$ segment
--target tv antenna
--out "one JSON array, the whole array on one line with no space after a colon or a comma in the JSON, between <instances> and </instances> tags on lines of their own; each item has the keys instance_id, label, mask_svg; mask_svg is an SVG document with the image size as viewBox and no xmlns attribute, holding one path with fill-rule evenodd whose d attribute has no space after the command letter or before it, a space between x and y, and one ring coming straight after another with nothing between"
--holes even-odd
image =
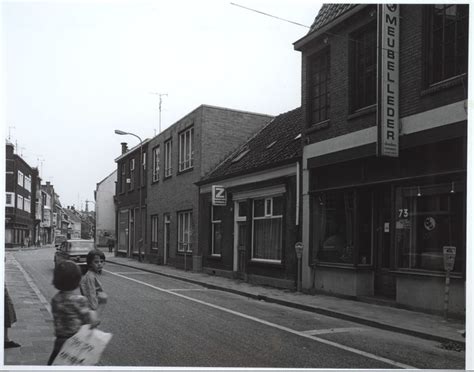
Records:
<instances>
[{"instance_id":1,"label":"tv antenna","mask_svg":"<svg viewBox=\"0 0 474 372\"><path fill-rule=\"evenodd\" d=\"M150 92L150 94L157 95L159 98L159 133L161 133L161 120L162 102L162 96L168 96L168 94L164 93ZM154 135L156 136L156 129Z\"/></svg>"}]
</instances>

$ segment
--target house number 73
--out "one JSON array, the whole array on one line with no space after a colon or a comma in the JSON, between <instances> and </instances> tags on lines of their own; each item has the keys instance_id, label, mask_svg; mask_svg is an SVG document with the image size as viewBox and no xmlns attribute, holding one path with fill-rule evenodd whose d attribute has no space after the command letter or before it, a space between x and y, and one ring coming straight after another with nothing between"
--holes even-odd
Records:
<instances>
[{"instance_id":1,"label":"house number 73","mask_svg":"<svg viewBox=\"0 0 474 372\"><path fill-rule=\"evenodd\" d=\"M407 218L408 216L408 209L399 209L399 218Z\"/></svg>"}]
</instances>

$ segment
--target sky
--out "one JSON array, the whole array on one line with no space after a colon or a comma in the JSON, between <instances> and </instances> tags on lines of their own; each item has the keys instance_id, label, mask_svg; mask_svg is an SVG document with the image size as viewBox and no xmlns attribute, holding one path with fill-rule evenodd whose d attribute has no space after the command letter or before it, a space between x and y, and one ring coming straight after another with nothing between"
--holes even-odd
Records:
<instances>
[{"instance_id":1,"label":"sky","mask_svg":"<svg viewBox=\"0 0 474 372\"><path fill-rule=\"evenodd\" d=\"M84 209L86 200L93 201L96 185L116 168L114 159L120 155L120 142L128 142L130 148L139 143L135 137L114 135L114 129L135 133L143 139L152 137L159 132L159 93L166 94L162 96L161 131L203 104L274 115L293 109L301 105L301 53L293 49L293 43L309 32L307 28L243 8L249 8L308 26L312 24L322 2L309 0L234 0L236 5L224 0L122 1L5 1L1 2L1 34L5 135L17 147L17 151L30 165L39 167L43 182L49 181L54 185L63 206L72 205Z\"/></svg>"}]
</instances>

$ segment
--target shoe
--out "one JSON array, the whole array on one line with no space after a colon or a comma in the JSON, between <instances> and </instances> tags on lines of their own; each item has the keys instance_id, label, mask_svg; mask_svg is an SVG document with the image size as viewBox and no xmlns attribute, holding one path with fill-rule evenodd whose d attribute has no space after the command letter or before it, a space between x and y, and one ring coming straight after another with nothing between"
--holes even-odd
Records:
<instances>
[{"instance_id":1,"label":"shoe","mask_svg":"<svg viewBox=\"0 0 474 372\"><path fill-rule=\"evenodd\" d=\"M21 345L13 341L8 341L4 343L4 348L13 348L20 347Z\"/></svg>"}]
</instances>

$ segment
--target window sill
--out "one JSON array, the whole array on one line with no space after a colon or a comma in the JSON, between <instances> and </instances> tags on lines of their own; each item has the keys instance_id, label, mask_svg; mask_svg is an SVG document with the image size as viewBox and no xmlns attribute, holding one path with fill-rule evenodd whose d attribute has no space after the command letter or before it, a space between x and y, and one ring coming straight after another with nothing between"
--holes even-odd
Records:
<instances>
[{"instance_id":1,"label":"window sill","mask_svg":"<svg viewBox=\"0 0 474 372\"><path fill-rule=\"evenodd\" d=\"M192 256L192 253L194 252L190 251L186 252L178 251L177 254L179 256Z\"/></svg>"},{"instance_id":2,"label":"window sill","mask_svg":"<svg viewBox=\"0 0 474 372\"><path fill-rule=\"evenodd\" d=\"M166 176L163 178L163 182L164 181L168 180L172 178L172 175L168 175L170 176Z\"/></svg>"},{"instance_id":3,"label":"window sill","mask_svg":"<svg viewBox=\"0 0 474 372\"><path fill-rule=\"evenodd\" d=\"M216 261L220 261L222 260L222 256L221 255L212 254L207 256L207 258L210 260Z\"/></svg>"},{"instance_id":4,"label":"window sill","mask_svg":"<svg viewBox=\"0 0 474 372\"><path fill-rule=\"evenodd\" d=\"M159 179L154 181L153 182L152 180L151 185L155 185L159 183Z\"/></svg>"},{"instance_id":5,"label":"window sill","mask_svg":"<svg viewBox=\"0 0 474 372\"><path fill-rule=\"evenodd\" d=\"M357 118L377 112L376 111L376 104L374 104L363 108L361 108L348 115L347 119L349 120Z\"/></svg>"},{"instance_id":6,"label":"window sill","mask_svg":"<svg viewBox=\"0 0 474 372\"><path fill-rule=\"evenodd\" d=\"M416 269L400 269L396 270L390 271L389 272L397 275L416 276L436 277L445 278L446 276L445 272L437 271L432 271ZM461 273L457 272L455 273L451 272L450 274L450 278L459 279L463 279L463 275Z\"/></svg>"},{"instance_id":7,"label":"window sill","mask_svg":"<svg viewBox=\"0 0 474 372\"><path fill-rule=\"evenodd\" d=\"M249 261L249 265L252 266L262 266L280 268L284 268L284 266L281 262L261 260L252 259Z\"/></svg>"},{"instance_id":8,"label":"window sill","mask_svg":"<svg viewBox=\"0 0 474 372\"><path fill-rule=\"evenodd\" d=\"M467 74L465 73L460 75L459 75L442 81L431 84L429 87L421 91L421 95L422 97L428 95L436 93L445 89L447 89L462 84L464 80L467 80Z\"/></svg>"},{"instance_id":9,"label":"window sill","mask_svg":"<svg viewBox=\"0 0 474 372\"><path fill-rule=\"evenodd\" d=\"M305 130L306 134L308 134L324 129L328 128L330 123L329 119L312 125Z\"/></svg>"},{"instance_id":10,"label":"window sill","mask_svg":"<svg viewBox=\"0 0 474 372\"><path fill-rule=\"evenodd\" d=\"M179 175L183 174L188 173L194 170L194 167L193 167L180 171L178 171L177 175Z\"/></svg>"}]
</instances>

